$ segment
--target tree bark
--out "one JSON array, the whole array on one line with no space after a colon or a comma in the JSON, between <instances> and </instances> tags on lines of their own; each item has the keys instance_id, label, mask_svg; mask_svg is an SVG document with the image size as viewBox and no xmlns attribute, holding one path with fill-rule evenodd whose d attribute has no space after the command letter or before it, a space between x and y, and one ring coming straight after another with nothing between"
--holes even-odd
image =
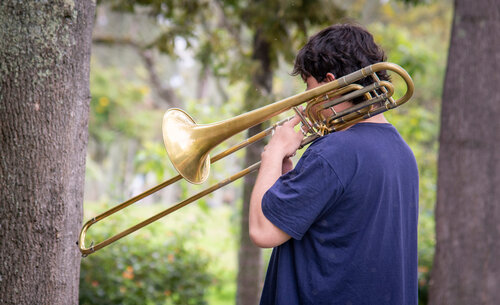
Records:
<instances>
[{"instance_id":1,"label":"tree bark","mask_svg":"<svg viewBox=\"0 0 500 305\"><path fill-rule=\"evenodd\" d=\"M444 86L438 172L438 185L436 215L436 254L430 284L430 304L446 305L477 304L500 304L500 219L500 123L500 96L496 90L500 82L500 39L498 35L500 31L500 2L493 0L456 0L453 25L446 77Z\"/></svg>"},{"instance_id":2,"label":"tree bark","mask_svg":"<svg viewBox=\"0 0 500 305\"><path fill-rule=\"evenodd\" d=\"M262 285L262 268L261 249L255 246L250 239L248 223L250 197L257 175L254 173L244 177L243 204L241 217L241 227L240 246L238 256L237 300L236 305L255 305L259 303ZM270 62L270 53L271 47L269 42L264 39L259 30L257 30L254 36L253 47L253 58L259 67L252 76L252 87L249 91L246 98L246 110L249 111L264 105L264 101L268 98L272 91L272 79L273 73ZM262 142L258 142L247 149L245 157L245 167L249 166L261 160L261 153L265 144ZM263 125L261 124L248 129L248 138L263 130Z\"/></svg>"},{"instance_id":3,"label":"tree bark","mask_svg":"<svg viewBox=\"0 0 500 305\"><path fill-rule=\"evenodd\" d=\"M78 304L78 294L80 255L76 243L81 225L88 117L90 97L89 86L89 70L92 22L94 16L95 2L91 0L16 1L12 0L2 0L0 6L0 199L0 304Z\"/></svg>"}]
</instances>

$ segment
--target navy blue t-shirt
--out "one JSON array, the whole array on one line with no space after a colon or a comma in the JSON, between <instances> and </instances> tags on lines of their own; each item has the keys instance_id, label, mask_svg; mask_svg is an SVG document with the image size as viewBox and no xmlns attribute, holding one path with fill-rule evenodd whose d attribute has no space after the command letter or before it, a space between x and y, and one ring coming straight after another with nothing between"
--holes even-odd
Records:
<instances>
[{"instance_id":1,"label":"navy blue t-shirt","mask_svg":"<svg viewBox=\"0 0 500 305\"><path fill-rule=\"evenodd\" d=\"M346 130L333 133L323 137L311 144L293 170L283 176L265 193L262 203L263 213L272 223L291 236L290 240L274 249L271 257L260 304L286 305L323 304L371 304L417 305L417 233L418 211L418 169L413 153L392 125L376 123L359 123Z\"/></svg>"}]
</instances>

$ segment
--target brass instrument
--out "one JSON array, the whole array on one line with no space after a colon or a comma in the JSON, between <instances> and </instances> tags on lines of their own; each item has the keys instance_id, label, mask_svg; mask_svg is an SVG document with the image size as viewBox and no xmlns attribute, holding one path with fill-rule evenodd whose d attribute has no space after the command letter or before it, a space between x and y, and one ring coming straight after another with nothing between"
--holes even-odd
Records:
<instances>
[{"instance_id":1,"label":"brass instrument","mask_svg":"<svg viewBox=\"0 0 500 305\"><path fill-rule=\"evenodd\" d=\"M318 138L329 133L342 130L358 122L397 107L409 100L414 90L412 79L404 69L393 63L382 62L371 65L326 84L227 120L211 124L196 124L188 114L179 109L170 109L164 115L162 128L164 143L169 157L174 167L180 174L142 193L87 221L81 231L78 244L83 257L90 254L139 229L177 210L258 169L261 162L256 163L226 179L113 236L95 245L85 248L85 235L90 226L138 201L183 178L192 183L199 184L205 181L209 174L210 164L219 160L269 135L275 127L287 120L283 120L257 134L211 158L208 153L218 145L229 138L249 128L272 118L293 108L301 118L302 124L306 125L308 132L301 145L303 147ZM384 70L391 71L400 76L406 84L406 93L395 101L393 97L394 87L389 81L381 81L375 73ZM358 97L364 97L362 102L337 113L332 107ZM366 77L373 77L373 83L364 87L354 83ZM303 115L296 107L304 103L308 103ZM331 109L333 115L325 118L324 109Z\"/></svg>"}]
</instances>

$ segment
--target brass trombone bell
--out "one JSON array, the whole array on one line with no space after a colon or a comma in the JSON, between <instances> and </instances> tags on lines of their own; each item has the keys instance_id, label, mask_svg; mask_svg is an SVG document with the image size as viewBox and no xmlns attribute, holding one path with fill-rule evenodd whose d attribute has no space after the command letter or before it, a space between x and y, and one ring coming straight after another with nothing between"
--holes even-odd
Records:
<instances>
[{"instance_id":1,"label":"brass trombone bell","mask_svg":"<svg viewBox=\"0 0 500 305\"><path fill-rule=\"evenodd\" d=\"M250 138L210 158L210 151L227 139L251 127L264 122L290 109L295 109L302 104L307 103L304 114L298 113L303 124L307 126L307 135L302 142L301 147L326 134L342 130L356 123L402 105L413 96L414 87L412 79L404 69L394 63L380 62L366 67L318 87L223 121L211 124L198 124L184 111L176 108L167 110L163 118L162 133L168 156L179 175L168 180L139 195L132 198L89 220L82 228L78 244L82 255L86 256L151 223L258 169L261 162L256 163L232 176L121 232L95 245L85 248L85 236L89 227L107 217L183 178L191 183L200 184L208 178L211 163L218 161L230 154L268 136L276 126L282 124L285 120L279 122ZM393 99L394 87L391 82L380 80L375 72L384 71L391 71L406 83L406 92L396 100ZM363 96L363 102L337 113L333 107L339 104ZM355 83L366 77L371 77L374 82L366 87ZM325 109L331 109L333 114L327 117L323 114Z\"/></svg>"}]
</instances>

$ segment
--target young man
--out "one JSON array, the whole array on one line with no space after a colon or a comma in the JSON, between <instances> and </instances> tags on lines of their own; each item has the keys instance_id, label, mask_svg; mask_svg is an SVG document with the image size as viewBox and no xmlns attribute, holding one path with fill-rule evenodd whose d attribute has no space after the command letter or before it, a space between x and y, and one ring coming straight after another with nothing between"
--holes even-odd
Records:
<instances>
[{"instance_id":1,"label":"young man","mask_svg":"<svg viewBox=\"0 0 500 305\"><path fill-rule=\"evenodd\" d=\"M294 169L289 157L295 154L304 135L293 128L300 120L295 118L277 129L262 154L262 162L250 203L250 235L255 244L261 247L274 247L261 298L261 304L301 304L371 304L417 305L417 229L418 207L418 169L413 153L393 126L381 114L358 123L343 131L335 132L320 138L310 145ZM299 52L295 61L294 74L300 74L305 81L308 90L369 65L386 60L384 52L375 44L372 35L359 26L343 24L331 26L313 36ZM350 106L351 101L337 106L341 109ZM381 74L380 78L387 79L387 74Z\"/></svg>"}]
</instances>

